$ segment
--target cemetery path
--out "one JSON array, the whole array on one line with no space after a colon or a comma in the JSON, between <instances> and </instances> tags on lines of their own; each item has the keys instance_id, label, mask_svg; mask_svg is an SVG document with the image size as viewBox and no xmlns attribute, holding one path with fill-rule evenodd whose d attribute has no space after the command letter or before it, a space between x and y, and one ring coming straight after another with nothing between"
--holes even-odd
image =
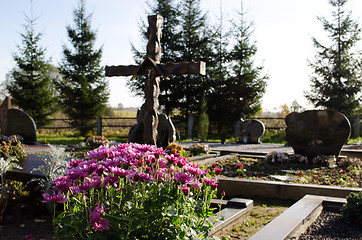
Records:
<instances>
[{"instance_id":1,"label":"cemetery path","mask_svg":"<svg viewBox=\"0 0 362 240\"><path fill-rule=\"evenodd\" d=\"M218 142L207 142L203 143L209 145L212 150L217 151L225 152L240 153L253 153L266 154L273 151L281 152L291 154L293 154L293 150L291 147L283 145L284 144L252 144L232 143L228 143L222 144ZM188 148L197 142L181 142L180 145L184 148Z\"/></svg>"},{"instance_id":2,"label":"cemetery path","mask_svg":"<svg viewBox=\"0 0 362 240\"><path fill-rule=\"evenodd\" d=\"M205 144L208 144L212 150L221 152L225 154L231 153L246 154L264 156L269 153L274 151L282 153L289 155L294 154L293 148L292 147L281 144L266 143L258 144L228 143L222 144L219 142L205 142ZM352 144L345 144L341 151L341 155L345 155L345 156L362 158L362 145ZM49 146L50 145L39 144L35 145L29 145L24 149L28 153L36 153L47 152L51 150ZM184 148L188 148L197 142L181 142L180 145ZM68 149L68 147L65 148Z\"/></svg>"}]
</instances>

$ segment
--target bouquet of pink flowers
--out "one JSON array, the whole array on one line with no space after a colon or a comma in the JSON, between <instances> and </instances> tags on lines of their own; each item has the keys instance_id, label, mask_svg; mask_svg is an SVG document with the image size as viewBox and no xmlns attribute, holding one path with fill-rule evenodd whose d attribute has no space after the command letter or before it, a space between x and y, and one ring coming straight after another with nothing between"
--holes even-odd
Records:
<instances>
[{"instance_id":1,"label":"bouquet of pink flowers","mask_svg":"<svg viewBox=\"0 0 362 240\"><path fill-rule=\"evenodd\" d=\"M92 136L88 137L85 144L87 145L85 146L89 146L92 149L94 149L102 145L105 145L109 143L109 140L107 139L103 136Z\"/></svg>"},{"instance_id":2,"label":"bouquet of pink flowers","mask_svg":"<svg viewBox=\"0 0 362 240\"><path fill-rule=\"evenodd\" d=\"M168 155L165 150L150 145L132 144L133 143L114 146L102 146L88 153L86 159L78 160L72 160L69 164L64 176L54 179L54 189L57 193L52 195L44 194L45 202L64 203L64 211L54 218L56 239L185 239L205 238L213 225L206 220L212 213L210 206L211 199L216 193L217 184L215 180L208 177L206 169L199 168L177 153Z\"/></svg>"}]
</instances>

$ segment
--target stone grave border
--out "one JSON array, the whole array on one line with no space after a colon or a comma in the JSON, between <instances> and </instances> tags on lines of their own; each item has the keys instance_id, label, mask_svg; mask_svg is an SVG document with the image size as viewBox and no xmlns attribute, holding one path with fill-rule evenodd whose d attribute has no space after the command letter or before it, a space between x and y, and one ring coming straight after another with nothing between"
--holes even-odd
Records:
<instances>
[{"instance_id":1,"label":"stone grave border","mask_svg":"<svg viewBox=\"0 0 362 240\"><path fill-rule=\"evenodd\" d=\"M199 156L189 157L189 161L200 161L204 159L213 159L220 156L220 152L218 151L211 151L210 153L204 154Z\"/></svg>"},{"instance_id":2,"label":"stone grave border","mask_svg":"<svg viewBox=\"0 0 362 240\"><path fill-rule=\"evenodd\" d=\"M259 180L240 179L227 177L218 177L218 194L222 194L223 190L228 198L236 197L245 198L268 198L286 200L293 200L297 201L307 195L319 195L323 196L345 198L352 192L358 193L362 191L362 188L343 187L312 184L304 184L284 182Z\"/></svg>"},{"instance_id":3,"label":"stone grave border","mask_svg":"<svg viewBox=\"0 0 362 240\"><path fill-rule=\"evenodd\" d=\"M247 199L237 198L233 198L229 200L212 199L212 205L217 206L221 205L221 209L216 215L216 220L213 216L208 219L209 222L214 223L214 225L210 231L208 236L212 236L218 233L222 230L228 230L233 228L236 224L240 224L248 216L250 211L253 207L253 200Z\"/></svg>"},{"instance_id":4,"label":"stone grave border","mask_svg":"<svg viewBox=\"0 0 362 240\"><path fill-rule=\"evenodd\" d=\"M256 233L247 240L275 240L294 239L298 239L299 237L315 220L319 216L325 206L326 207L341 208L346 202L346 198L339 198L323 196L311 195L305 195L304 197L294 204L280 215L269 223Z\"/></svg>"}]
</instances>

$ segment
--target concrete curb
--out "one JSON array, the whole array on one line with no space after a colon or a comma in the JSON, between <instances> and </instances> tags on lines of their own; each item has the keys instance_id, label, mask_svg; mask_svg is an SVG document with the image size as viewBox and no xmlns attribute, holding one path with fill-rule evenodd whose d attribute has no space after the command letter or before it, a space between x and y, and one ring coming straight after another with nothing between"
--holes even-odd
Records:
<instances>
[{"instance_id":1,"label":"concrete curb","mask_svg":"<svg viewBox=\"0 0 362 240\"><path fill-rule=\"evenodd\" d=\"M301 234L309 227L320 214L323 210L323 206L331 204L335 207L338 203L341 207L347 200L343 198L334 198L323 196L306 195L301 199L268 224L248 239L251 240L275 240L294 239L298 239Z\"/></svg>"},{"instance_id":2,"label":"concrete curb","mask_svg":"<svg viewBox=\"0 0 362 240\"><path fill-rule=\"evenodd\" d=\"M208 219L209 222L213 222L215 221L214 225L209 233L209 236L213 236L226 229L230 230L237 224L239 224L248 216L250 211L253 207L253 200L237 198L233 198L229 200L223 200L222 204L226 207L219 212L218 212L216 221L213 217Z\"/></svg>"},{"instance_id":3,"label":"concrete curb","mask_svg":"<svg viewBox=\"0 0 362 240\"><path fill-rule=\"evenodd\" d=\"M351 192L357 193L362 191L362 188L341 187L333 186L329 186L313 184L305 184L289 183L273 181L253 180L243 179L239 179L224 177L220 177L218 180L218 195L225 191L227 197L230 198L234 197L247 198L270 198L288 200L298 200L302 198L307 194L312 195L319 195L323 196L344 198L348 196Z\"/></svg>"}]
</instances>

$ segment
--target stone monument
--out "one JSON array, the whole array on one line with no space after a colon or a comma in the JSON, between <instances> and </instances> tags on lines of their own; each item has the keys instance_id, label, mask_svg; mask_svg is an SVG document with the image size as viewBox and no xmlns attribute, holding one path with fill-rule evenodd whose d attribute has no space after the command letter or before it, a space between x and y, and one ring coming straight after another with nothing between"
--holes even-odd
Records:
<instances>
[{"instance_id":1,"label":"stone monument","mask_svg":"<svg viewBox=\"0 0 362 240\"><path fill-rule=\"evenodd\" d=\"M169 118L162 117L164 123L160 124L160 115L158 111L158 98L160 90L159 87L160 77L166 77L172 74L200 74L205 75L205 62L177 63L161 64L161 27L163 19L160 15L148 16L149 27L147 33L148 39L147 50L147 54L143 63L138 66L133 65L123 66L106 66L106 76L110 77L115 76L133 76L131 81L140 75L146 76L145 98L145 102L137 115L137 125L131 128L128 141L156 145L161 144L162 147L167 147L166 143L175 138L175 131L172 123ZM166 139L159 139L158 135L158 130L162 128L158 125L167 126L168 126L167 135L161 134Z\"/></svg>"},{"instance_id":2,"label":"stone monument","mask_svg":"<svg viewBox=\"0 0 362 240\"><path fill-rule=\"evenodd\" d=\"M7 96L0 107L0 121L1 135L3 135L7 136L8 134L7 125L8 127L8 111L11 107L11 97L9 96Z\"/></svg>"},{"instance_id":3,"label":"stone monument","mask_svg":"<svg viewBox=\"0 0 362 240\"><path fill-rule=\"evenodd\" d=\"M34 121L28 114L23 111L22 110L13 108L8 110L8 125L7 127L8 135L19 135L24 139L22 143L29 144L36 144L37 142L36 130L36 126Z\"/></svg>"},{"instance_id":4,"label":"stone monument","mask_svg":"<svg viewBox=\"0 0 362 240\"><path fill-rule=\"evenodd\" d=\"M265 130L265 126L264 125L261 121L253 119L246 121L245 122L242 118L236 123L235 128L235 134L237 135L238 139L237 143L253 144L257 144L261 143L260 141L260 137L264 134Z\"/></svg>"},{"instance_id":5,"label":"stone monument","mask_svg":"<svg viewBox=\"0 0 362 240\"><path fill-rule=\"evenodd\" d=\"M341 148L345 144L349 137L351 132L351 128L350 123L346 117L341 113L337 111L327 110L312 110L299 113L293 112L288 115L285 120L287 125L286 132L286 139L293 149L295 154L299 154L304 156L313 157L324 155L333 155L337 157L340 153Z\"/></svg>"}]
</instances>

